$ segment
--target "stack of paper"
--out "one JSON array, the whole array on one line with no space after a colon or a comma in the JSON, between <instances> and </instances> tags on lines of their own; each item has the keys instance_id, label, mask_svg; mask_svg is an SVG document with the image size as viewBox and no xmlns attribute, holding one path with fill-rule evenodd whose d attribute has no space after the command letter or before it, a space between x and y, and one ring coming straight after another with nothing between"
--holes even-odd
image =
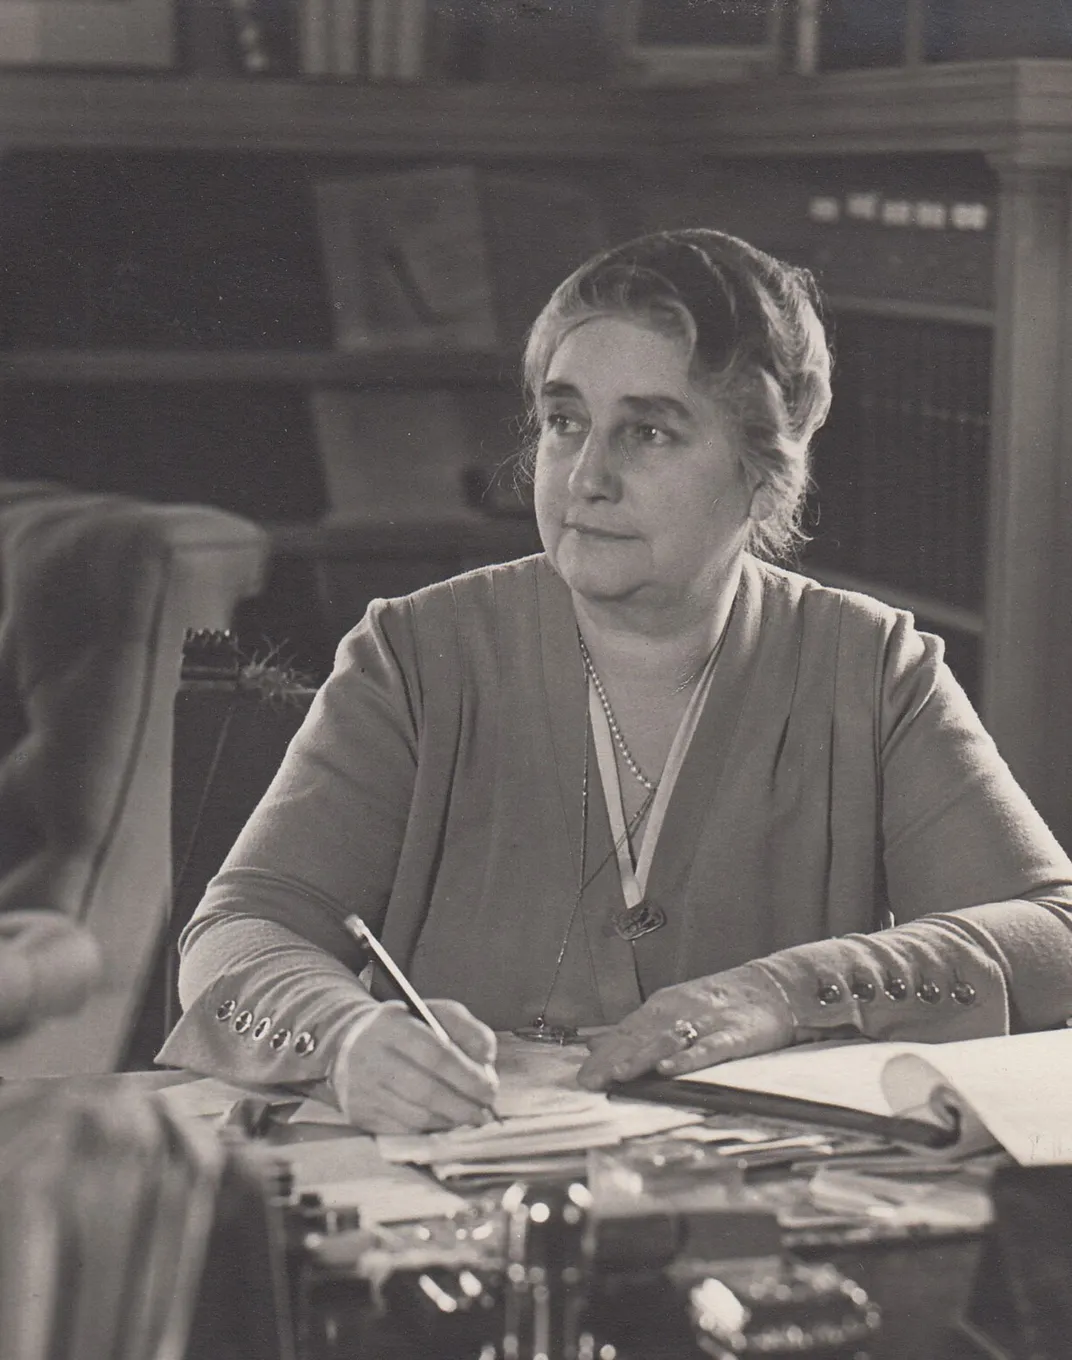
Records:
<instances>
[{"instance_id":1,"label":"stack of paper","mask_svg":"<svg viewBox=\"0 0 1072 1360\"><path fill-rule=\"evenodd\" d=\"M585 1046L549 1046L501 1035L498 1065L501 1087L494 1106L500 1122L430 1134L381 1136L376 1142L386 1161L430 1166L437 1175L448 1177L496 1170L503 1174L525 1174L534 1159L581 1153L586 1149L613 1146L627 1139L661 1133L700 1121L701 1116L691 1111L627 1101L611 1101L601 1093L584 1091L576 1085L576 1071L587 1054Z\"/></svg>"}]
</instances>

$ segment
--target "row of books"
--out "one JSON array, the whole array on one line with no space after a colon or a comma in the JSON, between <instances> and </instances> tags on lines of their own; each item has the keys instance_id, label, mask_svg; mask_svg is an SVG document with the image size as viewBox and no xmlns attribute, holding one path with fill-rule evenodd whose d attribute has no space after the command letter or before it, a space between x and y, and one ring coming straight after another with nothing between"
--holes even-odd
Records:
<instances>
[{"instance_id":1,"label":"row of books","mask_svg":"<svg viewBox=\"0 0 1072 1360\"><path fill-rule=\"evenodd\" d=\"M206 34L195 40L188 58L201 68L223 57L223 65L253 76L339 76L352 79L414 82L426 76L430 23L429 0L227 0L221 12L204 3L189 15L202 28L219 29L220 14L229 16L229 31ZM202 49L213 49L216 56L205 57Z\"/></svg>"},{"instance_id":2,"label":"row of books","mask_svg":"<svg viewBox=\"0 0 1072 1360\"><path fill-rule=\"evenodd\" d=\"M986 329L931 322L904 321L849 315L838 319L834 401L830 421L817 442L815 473L817 488L812 560L864 578L969 609L981 607L985 575L991 333Z\"/></svg>"},{"instance_id":3,"label":"row of books","mask_svg":"<svg viewBox=\"0 0 1072 1360\"><path fill-rule=\"evenodd\" d=\"M425 74L429 19L428 0L299 0L298 43L299 72L310 76L333 75L388 81L414 82Z\"/></svg>"}]
</instances>

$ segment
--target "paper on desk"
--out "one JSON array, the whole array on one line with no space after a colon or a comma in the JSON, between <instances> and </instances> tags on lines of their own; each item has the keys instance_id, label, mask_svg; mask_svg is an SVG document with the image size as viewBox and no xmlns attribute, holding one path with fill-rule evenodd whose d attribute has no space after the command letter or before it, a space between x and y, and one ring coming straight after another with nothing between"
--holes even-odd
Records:
<instances>
[{"instance_id":1,"label":"paper on desk","mask_svg":"<svg viewBox=\"0 0 1072 1360\"><path fill-rule=\"evenodd\" d=\"M425 1174L406 1167L390 1164L381 1157L372 1138L358 1135L285 1144L276 1151L291 1165L297 1190L318 1193L327 1207L355 1207L360 1210L363 1225L400 1222L419 1218L448 1217L465 1207L465 1201L449 1192Z\"/></svg>"},{"instance_id":2,"label":"paper on desk","mask_svg":"<svg viewBox=\"0 0 1072 1360\"><path fill-rule=\"evenodd\" d=\"M503 1119L526 1116L559 1114L564 1115L605 1107L607 1101L600 1094L584 1091L576 1086L575 1075L588 1050L582 1045L543 1044L519 1039L512 1035L499 1035L496 1067L500 1080L500 1089L494 1101L495 1112ZM347 1119L335 1108L315 1099L307 1099L291 1114L288 1122L327 1125L347 1125Z\"/></svg>"},{"instance_id":3,"label":"paper on desk","mask_svg":"<svg viewBox=\"0 0 1072 1360\"><path fill-rule=\"evenodd\" d=\"M700 1121L702 1117L694 1112L638 1102L610 1101L603 1093L581 1090L576 1084L576 1072L588 1052L581 1044L562 1048L501 1035L497 1067L501 1083L495 1106L502 1122L423 1135L387 1135L377 1140L381 1153L389 1161L427 1165L479 1163L559 1154L613 1145L629 1138L655 1134Z\"/></svg>"},{"instance_id":4,"label":"paper on desk","mask_svg":"<svg viewBox=\"0 0 1072 1360\"><path fill-rule=\"evenodd\" d=\"M1072 1070L1072 1029L1064 1029L941 1043L862 1042L810 1044L726 1063L686 1075L688 1080L820 1101L877 1114L906 1114L940 1125L949 1124L951 1109L959 1115L961 1132L947 1154L962 1156L999 1144L1024 1166L1072 1162L1072 1083L1066 1077Z\"/></svg>"}]
</instances>

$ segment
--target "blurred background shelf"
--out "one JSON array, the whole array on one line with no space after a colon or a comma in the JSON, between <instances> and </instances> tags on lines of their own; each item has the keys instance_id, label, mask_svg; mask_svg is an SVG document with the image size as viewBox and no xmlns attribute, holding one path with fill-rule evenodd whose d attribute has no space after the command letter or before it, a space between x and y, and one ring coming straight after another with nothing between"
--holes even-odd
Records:
<instances>
[{"instance_id":1,"label":"blurred background shelf","mask_svg":"<svg viewBox=\"0 0 1072 1360\"><path fill-rule=\"evenodd\" d=\"M393 350L381 353L310 352L275 350L99 350L45 349L0 352L0 383L108 384L113 383L223 383L364 386L408 386L443 383L456 385L514 383L519 362L518 355L495 352Z\"/></svg>"},{"instance_id":2,"label":"blurred background shelf","mask_svg":"<svg viewBox=\"0 0 1072 1360\"><path fill-rule=\"evenodd\" d=\"M53 478L94 489L216 504L270 524L280 565L256 629L322 662L372 594L400 593L457 569L535 547L532 520L485 514L451 470L408 472L414 496L429 479L422 523L389 508L338 526L322 417L332 403L364 429L378 410L386 464L408 471L390 440L396 403L428 392L423 442L437 412L451 410L450 470L500 469L523 440L516 365L524 330L550 285L534 271L549 252L547 228L515 207L494 273L515 292L496 344L480 350L419 346L355 352L337 350L331 282L315 205L318 182L465 167L510 178L557 223L566 215L555 205L591 197L608 241L660 228L711 223L814 271L825 296L836 349L834 416L818 442L807 570L907 607L946 638L951 659L1016 773L1056 830L1072 843L1065 771L1072 767L1072 618L1064 594L1072 566L1072 343L1065 300L1072 292L1072 61L994 53L1006 8L981 0L962 15L990 14L989 36L962 53L989 58L832 70L683 89L640 88L584 73L564 50L565 80L382 81L0 69L0 445L5 476ZM470 430L473 466L460 465Z\"/></svg>"}]
</instances>

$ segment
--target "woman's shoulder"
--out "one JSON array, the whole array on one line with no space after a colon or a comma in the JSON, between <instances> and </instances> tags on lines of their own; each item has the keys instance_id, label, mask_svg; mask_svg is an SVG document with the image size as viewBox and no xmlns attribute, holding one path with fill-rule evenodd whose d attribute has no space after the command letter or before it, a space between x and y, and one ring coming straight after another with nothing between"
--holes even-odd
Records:
<instances>
[{"instance_id":1,"label":"woman's shoulder","mask_svg":"<svg viewBox=\"0 0 1072 1360\"><path fill-rule=\"evenodd\" d=\"M513 560L479 567L442 579L403 596L391 598L377 603L391 611L422 615L455 611L460 608L466 611L495 610L501 608L503 596L532 592L539 576L553 573L544 554L540 553Z\"/></svg>"},{"instance_id":2,"label":"woman's shoulder","mask_svg":"<svg viewBox=\"0 0 1072 1360\"><path fill-rule=\"evenodd\" d=\"M914 628L914 619L908 611L889 605L862 591L820 580L801 571L790 569L750 557L749 564L761 592L765 612L786 611L804 616L809 623L819 624L825 621L835 627L853 626L887 635L897 628Z\"/></svg>"},{"instance_id":3,"label":"woman's shoulder","mask_svg":"<svg viewBox=\"0 0 1072 1360\"><path fill-rule=\"evenodd\" d=\"M419 636L432 640L463 635L468 646L482 633L498 633L513 626L524 630L538 592L561 584L542 553L480 567L440 580L406 595L377 599L368 606L367 622L390 637Z\"/></svg>"}]
</instances>

